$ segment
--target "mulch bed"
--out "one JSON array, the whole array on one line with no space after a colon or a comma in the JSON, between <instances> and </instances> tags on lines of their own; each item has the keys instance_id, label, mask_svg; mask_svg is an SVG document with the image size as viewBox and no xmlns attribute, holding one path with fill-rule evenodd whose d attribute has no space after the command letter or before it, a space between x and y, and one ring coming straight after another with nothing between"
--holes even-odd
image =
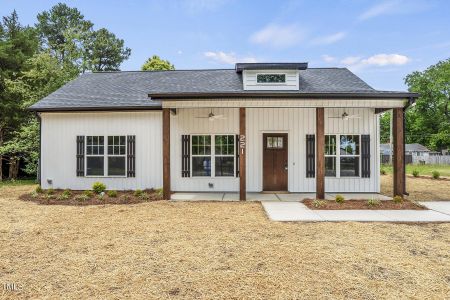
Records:
<instances>
[{"instance_id":1,"label":"mulch bed","mask_svg":"<svg viewBox=\"0 0 450 300\"><path fill-rule=\"evenodd\" d=\"M311 199L306 199L302 202L309 208L315 210L359 210L363 209L374 210L426 210L427 208L413 202L406 200L400 203L397 203L391 200L385 200L379 201L377 205L369 205L367 200L346 200L342 203L338 203L333 200L323 200L321 203L324 205L318 207L313 204L315 200Z\"/></svg>"},{"instance_id":2,"label":"mulch bed","mask_svg":"<svg viewBox=\"0 0 450 300\"><path fill-rule=\"evenodd\" d=\"M117 191L117 197L109 197L106 192L102 197L94 192L92 196L85 196L85 191L70 191L71 193L67 200L62 197L63 190L55 190L50 194L45 190L41 193L34 192L20 195L19 198L24 201L29 201L44 205L65 205L80 206L93 205L116 204L133 204L154 201L162 200L162 196L152 189L144 190L138 197L134 191Z\"/></svg>"},{"instance_id":3,"label":"mulch bed","mask_svg":"<svg viewBox=\"0 0 450 300\"><path fill-rule=\"evenodd\" d=\"M450 177L444 177L446 176L442 177L442 176L438 178L436 178L436 179L431 176L427 175L421 175L415 176L407 174L406 176L410 178L418 178L434 180L441 181L450 181Z\"/></svg>"}]
</instances>

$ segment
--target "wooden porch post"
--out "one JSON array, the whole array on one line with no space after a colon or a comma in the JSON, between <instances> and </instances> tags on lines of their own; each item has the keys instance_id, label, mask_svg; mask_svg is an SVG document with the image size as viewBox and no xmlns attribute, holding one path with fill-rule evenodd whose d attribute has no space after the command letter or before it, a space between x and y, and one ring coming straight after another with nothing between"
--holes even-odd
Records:
<instances>
[{"instance_id":1,"label":"wooden porch post","mask_svg":"<svg viewBox=\"0 0 450 300\"><path fill-rule=\"evenodd\" d=\"M239 149L240 153L239 154L239 167L240 189L240 200L242 201L246 200L246 109L242 107L239 110Z\"/></svg>"},{"instance_id":2,"label":"wooden porch post","mask_svg":"<svg viewBox=\"0 0 450 300\"><path fill-rule=\"evenodd\" d=\"M404 187L405 180L404 159L404 117L403 108L394 108L392 116L393 116L393 149L393 196L403 196L405 192Z\"/></svg>"},{"instance_id":3,"label":"wooden porch post","mask_svg":"<svg viewBox=\"0 0 450 300\"><path fill-rule=\"evenodd\" d=\"M163 136L162 143L163 141L163 198L167 200L171 199L170 175L170 108L163 108L163 120L162 124L163 126L162 130Z\"/></svg>"},{"instance_id":4,"label":"wooden porch post","mask_svg":"<svg viewBox=\"0 0 450 300\"><path fill-rule=\"evenodd\" d=\"M324 150L325 146L324 123L324 108L316 108L316 150L317 156L316 171L316 199L325 199L325 161Z\"/></svg>"}]
</instances>

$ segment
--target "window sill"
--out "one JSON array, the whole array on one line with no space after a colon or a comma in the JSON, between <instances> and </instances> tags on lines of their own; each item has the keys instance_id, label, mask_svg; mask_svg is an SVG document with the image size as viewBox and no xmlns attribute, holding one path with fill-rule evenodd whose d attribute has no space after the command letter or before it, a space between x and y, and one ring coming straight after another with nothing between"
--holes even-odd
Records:
<instances>
[{"instance_id":1,"label":"window sill","mask_svg":"<svg viewBox=\"0 0 450 300\"><path fill-rule=\"evenodd\" d=\"M83 176L86 178L129 178L126 176ZM135 178L134 176L133 178Z\"/></svg>"}]
</instances>

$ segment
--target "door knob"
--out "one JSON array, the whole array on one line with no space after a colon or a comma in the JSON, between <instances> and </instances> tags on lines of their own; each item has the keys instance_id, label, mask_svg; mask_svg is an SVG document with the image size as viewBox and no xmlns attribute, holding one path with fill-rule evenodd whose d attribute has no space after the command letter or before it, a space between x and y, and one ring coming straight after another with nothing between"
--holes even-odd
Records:
<instances>
[{"instance_id":1,"label":"door knob","mask_svg":"<svg viewBox=\"0 0 450 300\"><path fill-rule=\"evenodd\" d=\"M287 170L288 170L288 166L289 165L285 164L284 169Z\"/></svg>"}]
</instances>

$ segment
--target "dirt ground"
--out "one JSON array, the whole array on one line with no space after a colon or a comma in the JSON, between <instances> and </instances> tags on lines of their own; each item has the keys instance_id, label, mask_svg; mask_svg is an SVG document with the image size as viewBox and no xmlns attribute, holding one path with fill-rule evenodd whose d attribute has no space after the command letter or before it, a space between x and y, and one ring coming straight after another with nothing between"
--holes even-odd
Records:
<instances>
[{"instance_id":1,"label":"dirt ground","mask_svg":"<svg viewBox=\"0 0 450 300\"><path fill-rule=\"evenodd\" d=\"M437 201L444 200L450 201L450 180L437 180L429 178L421 178L423 177L416 178L412 176L406 176L406 190L410 194L406 199L417 201ZM392 197L393 193L392 191L393 183L392 175L381 175L381 193Z\"/></svg>"},{"instance_id":2,"label":"dirt ground","mask_svg":"<svg viewBox=\"0 0 450 300\"><path fill-rule=\"evenodd\" d=\"M415 225L380 223L276 223L267 219L259 203L168 202L163 201L126 205L72 206L44 205L18 200L18 195L32 190L33 186L0 187L0 284L15 283L19 291L2 291L2 298L127 298L201 298L208 299L279 298L342 299L346 298L385 299L409 298L414 299L443 299L450 297L450 223Z\"/></svg>"}]
</instances>

